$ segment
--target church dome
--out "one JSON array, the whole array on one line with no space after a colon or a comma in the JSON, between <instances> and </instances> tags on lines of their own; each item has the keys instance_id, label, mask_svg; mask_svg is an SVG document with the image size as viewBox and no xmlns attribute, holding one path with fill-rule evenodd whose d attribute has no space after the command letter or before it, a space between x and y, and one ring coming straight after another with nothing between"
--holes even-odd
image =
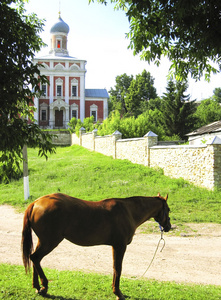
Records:
<instances>
[{"instance_id":1,"label":"church dome","mask_svg":"<svg viewBox=\"0 0 221 300\"><path fill-rule=\"evenodd\" d=\"M63 33L68 34L69 32L69 28L68 24L65 23L59 15L59 18L57 22L52 26L50 32L51 34L56 33Z\"/></svg>"}]
</instances>

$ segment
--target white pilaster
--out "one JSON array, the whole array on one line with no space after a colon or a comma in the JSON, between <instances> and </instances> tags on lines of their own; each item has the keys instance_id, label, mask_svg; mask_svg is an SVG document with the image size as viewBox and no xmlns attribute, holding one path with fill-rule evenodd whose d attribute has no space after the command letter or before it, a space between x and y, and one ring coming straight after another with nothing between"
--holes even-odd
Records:
<instances>
[{"instance_id":1,"label":"white pilaster","mask_svg":"<svg viewBox=\"0 0 221 300\"><path fill-rule=\"evenodd\" d=\"M54 84L53 77L55 76L51 75L50 76L50 104L53 103L53 99L54 95L53 96Z\"/></svg>"},{"instance_id":2,"label":"white pilaster","mask_svg":"<svg viewBox=\"0 0 221 300\"><path fill-rule=\"evenodd\" d=\"M69 103L69 76L65 76L65 101L68 105Z\"/></svg>"},{"instance_id":3,"label":"white pilaster","mask_svg":"<svg viewBox=\"0 0 221 300\"><path fill-rule=\"evenodd\" d=\"M80 76L80 118L82 122L83 122L83 121L85 117L85 78L84 74Z\"/></svg>"},{"instance_id":4,"label":"white pilaster","mask_svg":"<svg viewBox=\"0 0 221 300\"><path fill-rule=\"evenodd\" d=\"M34 115L35 123L38 124L39 124L39 100L36 96L34 99L34 107L38 109L34 111Z\"/></svg>"}]
</instances>

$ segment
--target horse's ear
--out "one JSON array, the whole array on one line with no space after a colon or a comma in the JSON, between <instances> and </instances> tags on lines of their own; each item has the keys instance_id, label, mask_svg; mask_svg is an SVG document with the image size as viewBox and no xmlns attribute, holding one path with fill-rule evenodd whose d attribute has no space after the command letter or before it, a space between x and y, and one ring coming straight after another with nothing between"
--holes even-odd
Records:
<instances>
[{"instance_id":1,"label":"horse's ear","mask_svg":"<svg viewBox=\"0 0 221 300\"><path fill-rule=\"evenodd\" d=\"M160 193L158 193L157 196L160 197L161 197Z\"/></svg>"},{"instance_id":2,"label":"horse's ear","mask_svg":"<svg viewBox=\"0 0 221 300\"><path fill-rule=\"evenodd\" d=\"M168 197L168 193L165 198L164 197L165 201L167 201Z\"/></svg>"}]
</instances>

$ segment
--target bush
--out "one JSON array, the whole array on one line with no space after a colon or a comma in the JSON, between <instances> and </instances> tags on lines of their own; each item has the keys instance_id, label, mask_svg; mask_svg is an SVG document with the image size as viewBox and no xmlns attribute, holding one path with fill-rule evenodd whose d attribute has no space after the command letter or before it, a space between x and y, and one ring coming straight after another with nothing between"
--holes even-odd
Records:
<instances>
[{"instance_id":1,"label":"bush","mask_svg":"<svg viewBox=\"0 0 221 300\"><path fill-rule=\"evenodd\" d=\"M7 151L3 153L0 158L0 183L2 182L8 184L12 178L17 180L21 178L22 176L22 171L21 171L19 163L22 161L22 158L17 155L16 153L8 151Z\"/></svg>"},{"instance_id":2,"label":"bush","mask_svg":"<svg viewBox=\"0 0 221 300\"><path fill-rule=\"evenodd\" d=\"M84 120L82 123L80 119L72 118L68 124L69 128L69 132L72 133L76 133L77 136L79 136L79 131L81 127L84 127L86 131L86 132L90 132L94 130L94 129L99 127L100 126L100 122L98 121L95 125L94 120L94 116L90 116L92 117L84 118Z\"/></svg>"}]
</instances>

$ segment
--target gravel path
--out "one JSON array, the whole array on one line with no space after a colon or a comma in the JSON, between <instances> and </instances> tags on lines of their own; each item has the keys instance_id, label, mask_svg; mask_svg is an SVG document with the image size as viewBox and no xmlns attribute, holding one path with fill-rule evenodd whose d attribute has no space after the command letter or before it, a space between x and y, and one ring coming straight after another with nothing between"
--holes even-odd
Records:
<instances>
[{"instance_id":1,"label":"gravel path","mask_svg":"<svg viewBox=\"0 0 221 300\"><path fill-rule=\"evenodd\" d=\"M221 225L215 224L191 224L192 228L197 231L197 236L185 237L170 236L170 234L164 234L166 245L163 252L158 251L152 265L144 277L150 279L154 279L164 281L170 281L190 283L221 285ZM54 268L60 270L81 270L89 272L96 272L106 274L112 274L112 251L110 246L79 247L65 240L42 260L42 267ZM23 214L18 214L11 206L0 206L0 235L1 239L0 246L0 262L20 265L22 264L21 253L21 235L23 218ZM142 234L138 232L134 237L132 243L128 246L123 263L123 272L122 276L133 277L139 277L144 273L152 258L161 235L159 234ZM35 243L37 238L34 238Z\"/></svg>"}]
</instances>

